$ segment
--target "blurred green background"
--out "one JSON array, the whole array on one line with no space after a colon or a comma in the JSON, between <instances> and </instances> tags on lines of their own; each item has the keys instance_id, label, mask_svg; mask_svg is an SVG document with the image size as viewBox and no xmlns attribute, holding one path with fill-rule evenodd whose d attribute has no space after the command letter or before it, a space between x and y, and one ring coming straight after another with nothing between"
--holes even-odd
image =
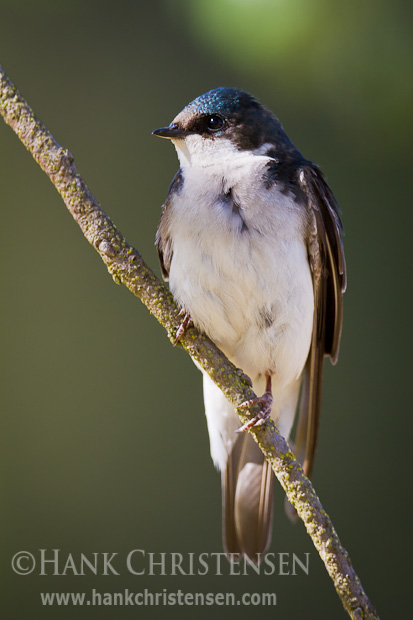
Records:
<instances>
[{"instance_id":1,"label":"blurred green background","mask_svg":"<svg viewBox=\"0 0 413 620\"><path fill-rule=\"evenodd\" d=\"M172 145L153 138L150 130L168 124L187 102L219 84L249 90L278 115L299 150L322 167L343 209L349 278L341 353L337 368L326 364L321 435L313 480L364 585L382 617L401 617L410 606L411 562L411 484L409 475L411 444L411 206L412 52L408 2L384 0L338 3L331 0L186 0L117 1L0 0L0 62L58 141L73 152L79 170L102 205L128 239L159 274L153 241L161 206L178 163ZM282 493L277 488L272 553L310 554L310 576L138 576L122 571L120 576L62 576L16 575L9 565L15 552L61 549L62 557L116 552L123 561L129 551L200 553L221 551L220 482L210 459L199 372L184 353L171 347L163 330L131 294L114 284L96 253L86 243L52 185L8 127L0 123L1 278L1 606L5 618L159 618L250 617L253 611L263 618L346 618L335 591L301 523L293 527L284 515ZM102 592L152 590L198 592L277 592L278 604L274 607L41 607L39 591L87 592L93 587Z\"/></svg>"}]
</instances>

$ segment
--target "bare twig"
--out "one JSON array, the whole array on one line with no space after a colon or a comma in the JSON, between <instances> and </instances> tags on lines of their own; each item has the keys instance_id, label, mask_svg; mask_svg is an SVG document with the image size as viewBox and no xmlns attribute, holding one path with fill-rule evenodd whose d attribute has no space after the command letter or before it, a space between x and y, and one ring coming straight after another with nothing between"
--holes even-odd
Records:
<instances>
[{"instance_id":1,"label":"bare twig","mask_svg":"<svg viewBox=\"0 0 413 620\"><path fill-rule=\"evenodd\" d=\"M101 208L77 171L71 153L59 145L49 131L36 117L27 103L0 66L0 111L5 121L15 132L53 183L87 239L99 253L116 282L123 284L147 306L150 311L165 328L172 343L180 323L178 311L171 294L148 267L137 250L130 246ZM346 610L354 620L378 620L378 615L366 595L354 570L348 553L342 546L330 519L324 510L310 481L306 477L284 438L278 432L274 424L270 422L263 427L255 427L249 430L260 447L292 504L297 511L322 559ZM241 403L254 397L250 379L234 366L210 340L194 328L189 328L179 342L211 377L235 407ZM254 412L253 407L249 412L245 410L237 411L244 424Z\"/></svg>"}]
</instances>

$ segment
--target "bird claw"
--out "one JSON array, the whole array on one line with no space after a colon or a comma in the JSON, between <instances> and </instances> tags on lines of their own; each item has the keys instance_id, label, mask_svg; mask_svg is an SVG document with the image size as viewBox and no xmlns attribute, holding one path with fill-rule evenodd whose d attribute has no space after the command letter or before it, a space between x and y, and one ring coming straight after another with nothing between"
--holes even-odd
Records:
<instances>
[{"instance_id":1,"label":"bird claw","mask_svg":"<svg viewBox=\"0 0 413 620\"><path fill-rule=\"evenodd\" d=\"M174 346L176 346L185 332L188 327L188 326L191 321L191 317L189 313L188 313L183 309L182 308L178 314L178 316L184 316L183 320L176 333L175 341L174 342Z\"/></svg>"},{"instance_id":2,"label":"bird claw","mask_svg":"<svg viewBox=\"0 0 413 620\"><path fill-rule=\"evenodd\" d=\"M255 398L245 401L238 406L237 409L246 408L257 404L261 404L262 408L256 415L234 432L239 433L244 432L250 429L250 428L263 425L267 421L270 416L273 402L273 397L271 389L271 377L267 376L267 385L265 393L260 397Z\"/></svg>"}]
</instances>

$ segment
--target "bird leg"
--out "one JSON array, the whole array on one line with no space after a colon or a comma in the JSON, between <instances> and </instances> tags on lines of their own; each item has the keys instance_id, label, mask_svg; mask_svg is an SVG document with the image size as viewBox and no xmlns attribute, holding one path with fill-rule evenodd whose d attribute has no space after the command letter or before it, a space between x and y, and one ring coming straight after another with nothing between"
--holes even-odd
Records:
<instances>
[{"instance_id":1,"label":"bird leg","mask_svg":"<svg viewBox=\"0 0 413 620\"><path fill-rule=\"evenodd\" d=\"M181 309L179 313L178 312L178 317L183 316L183 320L176 333L176 337L174 342L174 346L176 346L185 332L188 327L189 323L191 322L191 318L190 314L185 311L185 309Z\"/></svg>"},{"instance_id":2,"label":"bird leg","mask_svg":"<svg viewBox=\"0 0 413 620\"><path fill-rule=\"evenodd\" d=\"M253 427L262 425L266 422L270 415L273 402L273 398L271 386L271 375L266 374L266 390L262 396L245 401L237 407L239 409L248 407L255 404L262 404L262 410L247 422L234 432L239 433L244 432Z\"/></svg>"}]
</instances>

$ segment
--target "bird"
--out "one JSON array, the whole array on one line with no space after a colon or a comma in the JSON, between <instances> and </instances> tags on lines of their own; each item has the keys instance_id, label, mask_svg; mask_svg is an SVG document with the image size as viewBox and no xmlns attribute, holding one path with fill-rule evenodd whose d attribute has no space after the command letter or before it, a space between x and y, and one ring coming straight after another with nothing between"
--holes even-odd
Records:
<instances>
[{"instance_id":1,"label":"bird","mask_svg":"<svg viewBox=\"0 0 413 620\"><path fill-rule=\"evenodd\" d=\"M283 437L290 441L306 475L311 477L316 447L320 414L323 361L327 356L336 364L341 338L346 271L340 208L319 167L304 157L291 141L278 118L252 95L238 88L218 87L194 99L166 126L152 131L154 135L171 140L177 152L179 165L162 208L155 239L162 273L184 318L177 339L181 337L189 322L209 337L235 365L250 377L262 411L241 429L236 410L203 370L203 393L212 460L221 473L223 546L228 558L238 561L245 556L258 566L269 546L272 534L274 477L270 467L248 430L252 425L264 424L270 415ZM298 419L294 444L290 435L296 415Z\"/></svg>"}]
</instances>

